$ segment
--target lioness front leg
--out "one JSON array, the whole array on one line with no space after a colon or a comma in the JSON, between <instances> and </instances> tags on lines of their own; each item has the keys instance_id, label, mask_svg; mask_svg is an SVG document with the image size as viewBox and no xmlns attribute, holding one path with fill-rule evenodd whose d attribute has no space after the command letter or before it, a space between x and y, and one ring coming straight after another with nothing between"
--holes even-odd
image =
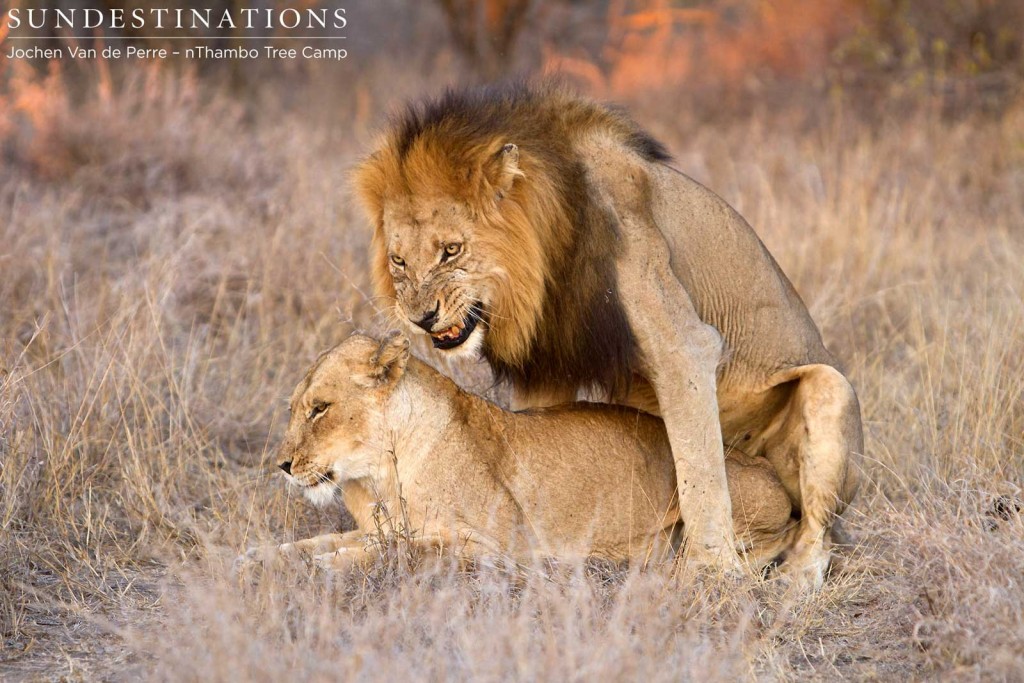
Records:
<instances>
[{"instance_id":1,"label":"lioness front leg","mask_svg":"<svg viewBox=\"0 0 1024 683\"><path fill-rule=\"evenodd\" d=\"M653 387L669 438L676 469L680 511L684 524L687 558L700 564L739 568L726 475L716 390L716 371L721 355L721 337L716 330L700 320L689 296L669 266L667 248L647 248L631 244L618 269L618 281L623 304L642 356L644 374Z\"/></svg>"},{"instance_id":2,"label":"lioness front leg","mask_svg":"<svg viewBox=\"0 0 1024 683\"><path fill-rule=\"evenodd\" d=\"M484 562L504 557L496 544L487 542L480 536L472 531L456 532L440 530L422 535L413 536L409 541L409 550L423 557L439 557L445 553L449 553L461 563L474 562ZM364 535L357 542L347 543L329 552L317 555L312 559L319 568L331 571L345 571L360 566L367 567L382 556L380 550L374 548L372 543L366 543ZM505 564L495 560L492 564Z\"/></svg>"},{"instance_id":3,"label":"lioness front leg","mask_svg":"<svg viewBox=\"0 0 1024 683\"><path fill-rule=\"evenodd\" d=\"M235 560L235 570L237 571L247 565L260 564L276 557L293 558L310 558L330 552L344 546L360 543L365 536L364 532L356 531L342 533L330 533L293 542L276 545L255 547L250 549Z\"/></svg>"}]
</instances>

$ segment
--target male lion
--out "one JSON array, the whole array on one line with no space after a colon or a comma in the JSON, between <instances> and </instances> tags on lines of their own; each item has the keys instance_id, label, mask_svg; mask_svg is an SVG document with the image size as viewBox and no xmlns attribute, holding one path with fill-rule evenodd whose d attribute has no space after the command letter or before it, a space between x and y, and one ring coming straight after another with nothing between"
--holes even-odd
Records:
<instances>
[{"instance_id":1,"label":"male lion","mask_svg":"<svg viewBox=\"0 0 1024 683\"><path fill-rule=\"evenodd\" d=\"M410 107L387 131L378 147L356 170L353 180L374 227L370 256L377 291L395 302L397 313L415 330L429 334L434 347L447 355L482 352L498 378L512 381L515 407L551 405L575 400L578 392L641 408L664 418L673 454L689 557L729 568L737 564L722 442L772 463L801 519L795 547L785 569L799 581L819 587L830 559L832 524L857 491L857 476L850 460L863 450L857 395L826 349L805 305L750 226L717 195L667 165L667 151L624 114L570 94L554 85L521 85L455 91Z\"/></svg>"},{"instance_id":2,"label":"male lion","mask_svg":"<svg viewBox=\"0 0 1024 683\"><path fill-rule=\"evenodd\" d=\"M395 333L381 342L356 334L321 356L292 393L290 422L280 450L279 465L313 503L330 502L338 488L359 529L345 534L329 534L278 547L278 552L311 554L319 565L336 569L371 558L365 549L366 537L375 530L373 514L382 505L397 518L403 499L416 544L449 546L465 557L500 554L565 558L595 556L614 560L657 559L671 554L679 542L679 520L674 468L663 421L632 408L584 403L518 413L509 412L463 390L428 365L410 356L408 338ZM732 452L726 462L736 534L752 565L762 566L784 553L796 530L790 500L769 463ZM256 548L243 559L260 560L275 550Z\"/></svg>"}]
</instances>

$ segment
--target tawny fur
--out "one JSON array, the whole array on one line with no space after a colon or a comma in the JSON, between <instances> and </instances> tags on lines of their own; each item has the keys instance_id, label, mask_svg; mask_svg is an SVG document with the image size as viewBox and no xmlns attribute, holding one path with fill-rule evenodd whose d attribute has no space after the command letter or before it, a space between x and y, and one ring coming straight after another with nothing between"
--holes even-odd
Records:
<instances>
[{"instance_id":1,"label":"tawny fur","mask_svg":"<svg viewBox=\"0 0 1024 683\"><path fill-rule=\"evenodd\" d=\"M437 311L428 331L470 329L475 304L482 304L483 320L453 353L480 350L499 378L513 382L515 406L540 406L570 401L581 393L632 405L663 416L675 459L680 506L696 561L728 566L736 563L723 443L771 460L802 520L789 571L811 586L820 585L829 562L832 520L854 497L862 438L857 394L836 366L801 299L749 225L718 196L668 166L665 150L625 115L550 85L456 91L414 107L398 117L353 179L374 226L371 255L377 292L394 300L400 319L414 323ZM461 250L458 258L444 261L443 249L453 243Z\"/></svg>"},{"instance_id":2,"label":"tawny fur","mask_svg":"<svg viewBox=\"0 0 1024 683\"><path fill-rule=\"evenodd\" d=\"M409 356L407 338L396 334L381 342L356 334L321 357L293 393L290 423L279 455L292 481L319 503L329 500L322 487L337 488L359 527L357 532L316 537L281 547L282 552L305 551L335 569L368 557L362 550L365 536L375 531L373 513L382 503L393 516L400 515L399 482L415 540L435 545L439 539L460 553L474 555L501 553L518 559L540 556L560 558L594 556L615 560L662 559L671 555L680 536L674 466L662 420L630 408L584 403L517 414L463 391L431 367ZM751 563L759 567L780 555L794 536L790 501L769 462L734 452L727 461L735 529ZM250 557L259 558L267 553L258 549Z\"/></svg>"}]
</instances>

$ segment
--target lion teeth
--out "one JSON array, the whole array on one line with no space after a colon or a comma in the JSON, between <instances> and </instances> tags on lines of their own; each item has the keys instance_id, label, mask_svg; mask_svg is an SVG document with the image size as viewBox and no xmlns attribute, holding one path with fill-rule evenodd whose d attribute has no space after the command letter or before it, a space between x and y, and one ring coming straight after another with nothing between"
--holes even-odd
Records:
<instances>
[{"instance_id":1,"label":"lion teeth","mask_svg":"<svg viewBox=\"0 0 1024 683\"><path fill-rule=\"evenodd\" d=\"M445 340L458 338L462 330L458 325L452 325L451 327L431 334L434 338Z\"/></svg>"}]
</instances>

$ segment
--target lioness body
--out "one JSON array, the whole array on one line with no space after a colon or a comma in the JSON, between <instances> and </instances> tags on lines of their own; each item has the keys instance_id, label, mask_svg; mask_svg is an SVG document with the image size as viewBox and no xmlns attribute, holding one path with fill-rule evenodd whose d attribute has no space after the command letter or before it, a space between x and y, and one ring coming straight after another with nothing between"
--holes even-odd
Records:
<instances>
[{"instance_id":1,"label":"lioness body","mask_svg":"<svg viewBox=\"0 0 1024 683\"><path fill-rule=\"evenodd\" d=\"M375 227L372 252L377 292L394 299L401 318L429 334L434 346L445 353L481 352L499 377L513 382L516 407L551 405L573 400L580 393L640 407L664 418L675 463L681 513L685 521L689 555L700 562L730 565L736 562L723 442L771 460L802 520L788 569L812 585L820 584L828 564L831 524L856 491L856 473L849 460L862 449L859 407L852 386L837 369L802 301L749 225L718 196L667 166L664 149L627 117L554 87L455 92L407 111L356 173L357 187Z\"/></svg>"},{"instance_id":2,"label":"lioness body","mask_svg":"<svg viewBox=\"0 0 1024 683\"><path fill-rule=\"evenodd\" d=\"M292 401L292 417L281 453L282 467L318 503L331 499L325 492L337 487L360 529L357 533L322 536L285 547L323 555L318 561L337 567L362 557L363 536L375 530L374 512L382 502L393 517L400 513L399 485L415 538L452 545L461 552L564 557L597 556L614 560L667 557L680 539L674 465L662 421L634 409L586 403L519 413L509 412L464 391L424 363L408 357L408 340L394 336L381 343L356 335L323 356L298 387ZM769 463L734 453L727 461L736 531L754 564L764 564L781 554L792 537L791 505Z\"/></svg>"}]
</instances>

